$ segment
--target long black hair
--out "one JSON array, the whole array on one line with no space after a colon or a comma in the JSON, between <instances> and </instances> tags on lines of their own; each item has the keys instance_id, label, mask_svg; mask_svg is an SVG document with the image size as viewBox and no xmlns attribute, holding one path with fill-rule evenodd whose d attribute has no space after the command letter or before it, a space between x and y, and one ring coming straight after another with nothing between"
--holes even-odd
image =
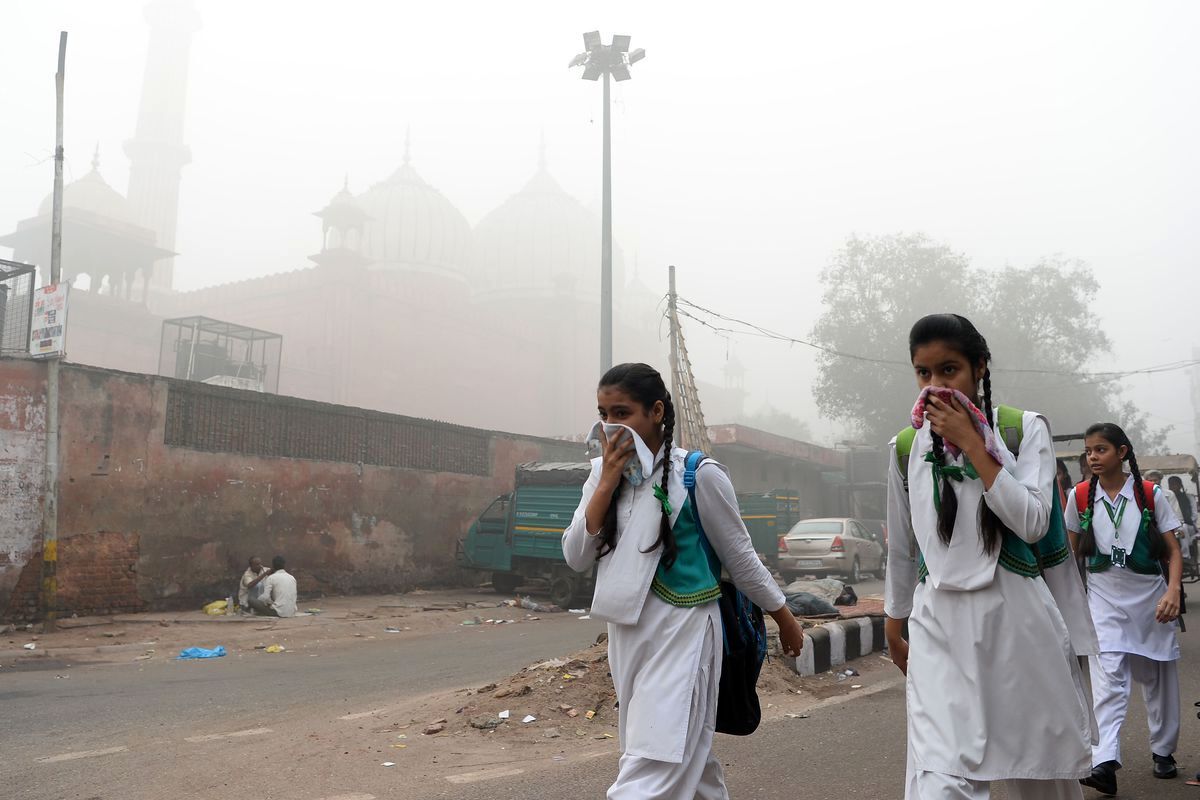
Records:
<instances>
[{"instance_id":1,"label":"long black hair","mask_svg":"<svg viewBox=\"0 0 1200 800\"><path fill-rule=\"evenodd\" d=\"M660 400L664 406L664 454L661 487L668 492L675 421L675 411L671 397L660 373L648 365L641 363L625 363L613 367L604 374L599 383L599 388L610 387L622 390L648 411ZM599 558L615 549L617 538L617 503L624 480L612 495L597 545ZM664 508L662 514L659 537L650 550L663 548L662 563L667 570L674 564L677 554L677 547L669 516ZM647 475L646 480L652 480L652 476Z\"/></svg>"},{"instance_id":2,"label":"long black hair","mask_svg":"<svg viewBox=\"0 0 1200 800\"><path fill-rule=\"evenodd\" d=\"M1132 443L1125 431L1115 423L1097 423L1090 426L1085 432L1085 439L1098 435L1118 450L1126 447L1126 453L1122 460L1128 463L1134 482L1134 490L1140 510L1149 508L1144 482L1138 466ZM1094 529L1094 502L1100 475L1094 473L1089 482L1086 510L1092 514L1093 524L1088 526L1088 530L1082 532L1079 541L1079 551L1081 555L1092 556L1096 549ZM1147 532L1150 538L1150 555L1155 560L1161 560L1166 554L1166 546L1158 529L1155 516L1150 514L1147 528Z\"/></svg>"},{"instance_id":3,"label":"long black hair","mask_svg":"<svg viewBox=\"0 0 1200 800\"><path fill-rule=\"evenodd\" d=\"M974 371L981 362L984 366L982 378L982 393L983 411L990 425L995 426L993 410L990 367L991 353L985 338L966 317L955 314L935 314L920 318L909 333L910 360L918 347L934 342L941 342L962 355ZM948 546L951 541L958 508L958 503L949 478L943 478L940 507L938 511L938 534L941 541ZM979 521L984 551L990 555L999 548L1004 534L1008 529L981 497L979 509ZM944 440L935 432L932 436L933 453L940 462L944 460Z\"/></svg>"}]
</instances>

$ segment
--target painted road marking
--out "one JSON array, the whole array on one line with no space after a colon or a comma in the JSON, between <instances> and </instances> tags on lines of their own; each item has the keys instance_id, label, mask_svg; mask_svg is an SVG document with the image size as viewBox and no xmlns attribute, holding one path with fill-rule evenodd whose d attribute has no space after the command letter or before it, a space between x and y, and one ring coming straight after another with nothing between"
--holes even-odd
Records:
<instances>
[{"instance_id":1,"label":"painted road marking","mask_svg":"<svg viewBox=\"0 0 1200 800\"><path fill-rule=\"evenodd\" d=\"M273 730L268 728L258 728L228 733L212 734L184 738L188 743L195 743L219 740L229 738L238 738L273 733Z\"/></svg>"},{"instance_id":2,"label":"painted road marking","mask_svg":"<svg viewBox=\"0 0 1200 800\"><path fill-rule=\"evenodd\" d=\"M54 763L85 758L104 756L128 751L128 748L124 746L119 746L100 750L80 751L61 754L53 756L43 757L36 759L36 763Z\"/></svg>"},{"instance_id":3,"label":"painted road marking","mask_svg":"<svg viewBox=\"0 0 1200 800\"><path fill-rule=\"evenodd\" d=\"M495 769L478 771L446 776L446 781L456 784L466 784L486 780L519 775L524 773L524 770L519 768L497 768Z\"/></svg>"}]
</instances>

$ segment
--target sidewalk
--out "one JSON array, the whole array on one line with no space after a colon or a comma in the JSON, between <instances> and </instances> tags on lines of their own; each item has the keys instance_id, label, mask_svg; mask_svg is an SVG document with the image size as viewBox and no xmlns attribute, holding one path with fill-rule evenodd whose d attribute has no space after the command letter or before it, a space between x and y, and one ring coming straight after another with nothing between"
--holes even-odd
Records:
<instances>
[{"instance_id":1,"label":"sidewalk","mask_svg":"<svg viewBox=\"0 0 1200 800\"><path fill-rule=\"evenodd\" d=\"M139 613L99 617L78 617L59 620L57 632L42 635L20 629L0 636L0 668L26 665L36 659L70 660L74 662L93 663L176 656L181 649L192 646L211 647L222 645L228 650L261 648L274 644L291 645L359 639L374 639L401 634L420 635L454 627L474 618L524 622L537 615L505 604L511 598L473 588L429 591L418 590L407 594L328 597L300 603L300 614L291 618L233 615L208 616L201 610Z\"/></svg>"}]
</instances>

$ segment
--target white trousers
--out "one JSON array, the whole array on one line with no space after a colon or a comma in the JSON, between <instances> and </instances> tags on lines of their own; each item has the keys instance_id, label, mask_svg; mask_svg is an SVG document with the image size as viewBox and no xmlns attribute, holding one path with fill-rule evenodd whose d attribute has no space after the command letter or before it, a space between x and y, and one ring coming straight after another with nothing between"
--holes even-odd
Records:
<instances>
[{"instance_id":1,"label":"white trousers","mask_svg":"<svg viewBox=\"0 0 1200 800\"><path fill-rule=\"evenodd\" d=\"M700 668L692 692L691 709L685 743L685 752L681 763L673 763L625 754L620 757L618 776L606 795L609 800L729 800L721 764L711 752L715 730L719 680L714 680L712 665L716 640L714 631L710 628L701 651Z\"/></svg>"},{"instance_id":2,"label":"white trousers","mask_svg":"<svg viewBox=\"0 0 1200 800\"><path fill-rule=\"evenodd\" d=\"M906 800L988 800L990 793L990 782L972 780L961 777L931 772L910 770ZM1004 781L1009 800L1083 800L1082 785L1075 779L1041 780L1012 779Z\"/></svg>"},{"instance_id":3,"label":"white trousers","mask_svg":"<svg viewBox=\"0 0 1200 800\"><path fill-rule=\"evenodd\" d=\"M1089 660L1096 717L1099 729L1099 744L1093 748L1093 765L1112 760L1121 762L1121 729L1125 720L1133 681L1140 683L1149 725L1151 753L1170 757L1176 749L1180 733L1181 700L1177 661L1158 661L1138 655L1118 652L1102 652Z\"/></svg>"}]
</instances>

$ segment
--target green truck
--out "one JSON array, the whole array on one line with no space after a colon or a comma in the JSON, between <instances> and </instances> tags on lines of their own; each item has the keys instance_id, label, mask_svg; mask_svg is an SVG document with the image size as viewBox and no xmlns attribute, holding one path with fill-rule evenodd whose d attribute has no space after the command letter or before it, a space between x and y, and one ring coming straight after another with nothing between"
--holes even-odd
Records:
<instances>
[{"instance_id":1,"label":"green truck","mask_svg":"<svg viewBox=\"0 0 1200 800\"><path fill-rule=\"evenodd\" d=\"M582 487L590 473L590 463L528 463L517 466L513 492L497 497L471 525L465 538L458 541L457 560L460 567L491 573L492 585L499 594L511 594L524 584L536 581L547 584L551 602L565 607L575 603L586 604L592 593L594 574L582 575L569 568L562 555L561 538L582 497ZM795 490L777 490L768 492L744 493L738 496L742 515L756 549L772 567L777 562L778 540L801 517L799 496Z\"/></svg>"}]
</instances>

